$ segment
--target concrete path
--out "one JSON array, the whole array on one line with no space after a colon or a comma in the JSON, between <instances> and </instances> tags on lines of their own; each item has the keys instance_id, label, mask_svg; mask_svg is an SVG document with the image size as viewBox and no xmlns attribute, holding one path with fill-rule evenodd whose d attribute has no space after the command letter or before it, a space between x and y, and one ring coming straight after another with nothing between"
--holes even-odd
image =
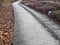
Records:
<instances>
[{"instance_id":1,"label":"concrete path","mask_svg":"<svg viewBox=\"0 0 60 45\"><path fill-rule=\"evenodd\" d=\"M49 32L53 35L54 35L54 37L58 40L60 40L60 25L56 24L56 22L55 22L47 16L43 14L42 15L39 11L39 13L35 11L35 10L28 7L26 5L20 4L20 6L21 6L32 14L33 14L34 17L46 27L47 27Z\"/></svg>"},{"instance_id":2,"label":"concrete path","mask_svg":"<svg viewBox=\"0 0 60 45\"><path fill-rule=\"evenodd\" d=\"M46 28L44 28L44 26L37 21L32 15L23 8L17 4L17 2L16 2L14 3L13 4L14 10L15 20L15 24L14 37L14 45L58 45L58 44L54 38L52 37L50 33L48 33Z\"/></svg>"}]
</instances>

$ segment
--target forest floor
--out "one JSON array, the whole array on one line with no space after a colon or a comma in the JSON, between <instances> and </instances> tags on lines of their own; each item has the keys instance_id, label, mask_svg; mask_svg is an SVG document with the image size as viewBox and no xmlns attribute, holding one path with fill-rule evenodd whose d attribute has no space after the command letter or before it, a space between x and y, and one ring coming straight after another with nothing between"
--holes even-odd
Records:
<instances>
[{"instance_id":1,"label":"forest floor","mask_svg":"<svg viewBox=\"0 0 60 45\"><path fill-rule=\"evenodd\" d=\"M14 19L13 8L11 3L7 4L3 4L3 5L0 11L0 44L5 45L11 45L12 43L13 36L14 28Z\"/></svg>"}]
</instances>

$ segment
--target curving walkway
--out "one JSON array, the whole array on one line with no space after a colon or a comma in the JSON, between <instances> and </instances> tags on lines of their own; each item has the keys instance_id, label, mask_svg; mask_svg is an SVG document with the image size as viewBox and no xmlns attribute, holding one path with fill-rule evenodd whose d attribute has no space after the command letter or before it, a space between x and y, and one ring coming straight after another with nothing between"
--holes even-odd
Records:
<instances>
[{"instance_id":1,"label":"curving walkway","mask_svg":"<svg viewBox=\"0 0 60 45\"><path fill-rule=\"evenodd\" d=\"M52 37L50 33L48 33L46 28L44 28L44 26L38 22L35 18L35 17L32 16L32 15L19 5L18 6L18 2L14 2L16 3L13 3L14 10L15 20L15 24L14 37L14 45L58 45L57 41Z\"/></svg>"}]
</instances>

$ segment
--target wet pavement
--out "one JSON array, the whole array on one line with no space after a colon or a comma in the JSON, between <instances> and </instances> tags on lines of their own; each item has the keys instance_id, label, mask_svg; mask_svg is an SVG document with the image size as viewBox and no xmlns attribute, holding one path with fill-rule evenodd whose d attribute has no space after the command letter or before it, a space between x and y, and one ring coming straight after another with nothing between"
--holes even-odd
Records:
<instances>
[{"instance_id":1,"label":"wet pavement","mask_svg":"<svg viewBox=\"0 0 60 45\"><path fill-rule=\"evenodd\" d=\"M39 13L32 9L22 4L20 4L21 6L32 14L33 14L34 17L46 27L47 27L49 32L53 35L54 35L55 38L59 40L60 40L60 25L57 24L51 19L45 15L40 13L39 11Z\"/></svg>"},{"instance_id":2,"label":"wet pavement","mask_svg":"<svg viewBox=\"0 0 60 45\"><path fill-rule=\"evenodd\" d=\"M32 14L27 11L22 7L19 5L18 4L17 2L13 3L14 11L15 20L15 24L14 37L14 41L13 39L14 45L58 45L57 41L55 40L47 30L47 28L45 28L40 22L39 23L33 15L32 17Z\"/></svg>"}]
</instances>

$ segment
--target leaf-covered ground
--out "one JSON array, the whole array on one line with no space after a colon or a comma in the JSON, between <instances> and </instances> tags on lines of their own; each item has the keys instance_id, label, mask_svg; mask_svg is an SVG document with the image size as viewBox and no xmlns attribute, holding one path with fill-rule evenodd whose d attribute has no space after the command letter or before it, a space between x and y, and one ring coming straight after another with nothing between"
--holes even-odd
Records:
<instances>
[{"instance_id":1,"label":"leaf-covered ground","mask_svg":"<svg viewBox=\"0 0 60 45\"><path fill-rule=\"evenodd\" d=\"M2 7L2 9L0 11L0 44L5 45L11 45L13 37L14 27L14 19L13 8L11 4L9 4L7 5Z\"/></svg>"},{"instance_id":2,"label":"leaf-covered ground","mask_svg":"<svg viewBox=\"0 0 60 45\"><path fill-rule=\"evenodd\" d=\"M26 1L26 0L24 0L21 2L22 3L28 6L29 7L37 11L37 12L40 12L40 13L44 14L49 17L50 19L52 19L56 24L60 25L60 3L59 2L53 2L53 1L38 1L38 0L35 0L35 1ZM52 12L49 14L50 11ZM28 3L26 4L26 3ZM28 5L27 4L28 4Z\"/></svg>"}]
</instances>

